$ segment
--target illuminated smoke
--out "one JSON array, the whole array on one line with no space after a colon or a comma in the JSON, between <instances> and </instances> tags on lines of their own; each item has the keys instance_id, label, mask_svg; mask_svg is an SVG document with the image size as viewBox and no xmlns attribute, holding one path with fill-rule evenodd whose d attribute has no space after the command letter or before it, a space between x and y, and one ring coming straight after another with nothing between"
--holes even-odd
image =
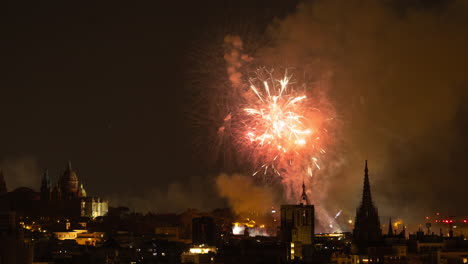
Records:
<instances>
[{"instance_id":1,"label":"illuminated smoke","mask_svg":"<svg viewBox=\"0 0 468 264\"><path fill-rule=\"evenodd\" d=\"M338 142L335 157L327 156L329 162L328 171L314 186L321 185L316 202L324 206L330 213L341 209L353 216L362 187L363 161L368 158L374 195L381 215L413 217L438 207L456 212L463 213L462 201L465 190L454 182L467 181L461 178L467 170L465 165L466 133L467 92L468 33L468 2L463 0L447 1L433 9L427 4L411 6L409 2L421 2L425 1L319 0L304 2L299 5L296 12L271 27L269 33L273 40L271 44L253 56L268 65L284 64L294 67L300 67L310 74L331 76L327 92L336 107L338 120L342 120L343 131L335 138Z\"/></svg>"},{"instance_id":2,"label":"illuminated smoke","mask_svg":"<svg viewBox=\"0 0 468 264\"><path fill-rule=\"evenodd\" d=\"M243 47L242 39L238 36L232 35L228 35L224 38L225 48L226 52L224 56L227 66L227 71L229 79L233 87L237 88L242 87L242 74L239 70L243 62L249 62L253 60L250 56L242 53Z\"/></svg>"},{"instance_id":3,"label":"illuminated smoke","mask_svg":"<svg viewBox=\"0 0 468 264\"><path fill-rule=\"evenodd\" d=\"M260 214L264 214L270 210L275 201L273 194L272 189L267 186L259 186L255 184L250 176L245 176L238 174L231 175L221 174L216 179L216 185L220 196L226 198L234 212L239 215Z\"/></svg>"}]
</instances>

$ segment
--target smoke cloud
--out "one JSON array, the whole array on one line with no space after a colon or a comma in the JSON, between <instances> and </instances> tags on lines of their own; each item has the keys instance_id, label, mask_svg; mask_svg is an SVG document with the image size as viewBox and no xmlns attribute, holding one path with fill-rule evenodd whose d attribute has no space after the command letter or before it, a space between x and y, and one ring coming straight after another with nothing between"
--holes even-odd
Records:
<instances>
[{"instance_id":1,"label":"smoke cloud","mask_svg":"<svg viewBox=\"0 0 468 264\"><path fill-rule=\"evenodd\" d=\"M126 206L135 211L144 213L148 212L161 213L180 213L189 208L196 209L203 209L208 210L223 206L222 202L218 199L211 199L217 196L216 191L213 186L215 185L213 179L207 178L201 178L191 177L185 182L175 182L163 187L146 190L139 193L126 193L107 197L111 206Z\"/></svg>"},{"instance_id":2,"label":"smoke cloud","mask_svg":"<svg viewBox=\"0 0 468 264\"><path fill-rule=\"evenodd\" d=\"M253 60L253 58L247 55L242 53L243 47L243 43L240 37L235 35L228 35L224 38L225 48L226 52L224 56L227 66L227 71L230 81L235 88L242 88L242 73L238 71L243 62L249 62Z\"/></svg>"},{"instance_id":3,"label":"smoke cloud","mask_svg":"<svg viewBox=\"0 0 468 264\"><path fill-rule=\"evenodd\" d=\"M12 191L19 187L28 187L37 190L40 185L41 176L36 159L32 157L26 157L9 158L3 159L0 163L0 168L2 169L8 191Z\"/></svg>"},{"instance_id":4,"label":"smoke cloud","mask_svg":"<svg viewBox=\"0 0 468 264\"><path fill-rule=\"evenodd\" d=\"M216 185L220 196L227 199L228 203L235 213L239 215L258 214L265 214L275 203L275 199L273 195L273 191L270 187L255 184L251 177L238 174L229 175L225 174L220 174L216 180Z\"/></svg>"},{"instance_id":5,"label":"smoke cloud","mask_svg":"<svg viewBox=\"0 0 468 264\"><path fill-rule=\"evenodd\" d=\"M468 131L467 121L468 55L468 2L461 0L435 6L411 6L397 2L366 0L319 0L305 2L299 5L295 13L271 26L269 30L273 43L254 56L267 65L278 65L298 68L318 79L330 75L330 83L326 90L337 110L337 119L344 125L336 140L336 147L329 157L331 165L326 175L319 175L314 185L323 187L311 191L317 202L331 213L345 208L343 215L353 216L359 201L362 184L364 160L368 158L373 195L383 217L391 216L415 219L425 214L438 212L455 215L466 214L463 198L466 186L467 155L464 150L468 144L463 135Z\"/></svg>"}]
</instances>

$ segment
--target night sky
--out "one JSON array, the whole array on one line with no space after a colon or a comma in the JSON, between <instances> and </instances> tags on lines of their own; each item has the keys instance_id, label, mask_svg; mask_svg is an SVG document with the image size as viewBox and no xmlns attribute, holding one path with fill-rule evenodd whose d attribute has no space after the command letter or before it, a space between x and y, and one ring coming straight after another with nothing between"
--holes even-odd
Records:
<instances>
[{"instance_id":1,"label":"night sky","mask_svg":"<svg viewBox=\"0 0 468 264\"><path fill-rule=\"evenodd\" d=\"M267 24L275 16L295 7L294 3L277 3L272 5L269 1L257 1L254 5L247 1L210 1L174 3L168 1L148 3L95 3L91 5L76 5L69 3L32 3L28 5L6 6L2 8L2 39L1 43L3 72L0 111L2 147L0 153L8 186L14 188L24 184L37 189L42 169L49 168L51 177L56 177L70 160L89 193L103 196L124 193L140 193L153 188L165 189L170 182L182 182L191 177L206 176L208 167L192 161L192 155L208 152L203 149L193 152L193 128L190 119L192 91L185 84L187 78L184 74L191 67L187 58L194 55L197 46L209 43L210 39L204 39L206 32L222 30L228 24L246 17L250 14L262 14L262 23Z\"/></svg>"},{"instance_id":2,"label":"night sky","mask_svg":"<svg viewBox=\"0 0 468 264\"><path fill-rule=\"evenodd\" d=\"M71 3L34 2L28 5L6 5L1 8L2 92L0 96L0 160L9 189L24 185L38 189L42 170L49 167L51 177L57 177L70 159L88 193L145 210L197 207L206 208L227 205L214 193L214 177L224 169L210 161L212 153L210 138L210 125L199 127L197 116L204 107L196 103L203 90L194 84L193 72L205 71L222 73L227 65L213 63L212 58L222 48L222 35L239 33L241 37L262 40L252 56L266 63L286 62L290 65L302 65L306 70L333 73L332 88L327 91L341 125L331 161L332 166L320 187L326 189L327 207L333 212L343 209L353 215L361 189L363 159L370 159L371 180L383 215L411 215L414 207L429 213L446 206L446 213L465 214L467 143L465 136L468 132L467 85L468 5L462 1L373 1L305 1L297 7L298 1L242 1L200 1L136 3L95 3L91 5L75 5ZM243 32L265 32L265 37L243 36ZM207 63L193 63L195 58L203 61L206 56Z\"/></svg>"}]
</instances>

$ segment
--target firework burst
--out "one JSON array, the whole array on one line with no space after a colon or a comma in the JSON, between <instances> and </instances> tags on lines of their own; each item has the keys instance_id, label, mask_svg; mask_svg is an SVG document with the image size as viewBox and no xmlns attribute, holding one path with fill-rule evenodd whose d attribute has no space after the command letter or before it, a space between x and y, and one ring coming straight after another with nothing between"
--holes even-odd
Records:
<instances>
[{"instance_id":1,"label":"firework burst","mask_svg":"<svg viewBox=\"0 0 468 264\"><path fill-rule=\"evenodd\" d=\"M265 68L260 68L254 72L253 77L249 78L248 87L248 92L244 94L243 99L239 105L239 110L236 118L229 114L229 121L235 120L230 127L235 130L234 134L241 152L245 152L253 163L255 168L252 175L276 175L282 177L283 182L288 182L292 184L299 179L304 179L304 175L313 176L315 171L319 170L321 157L325 152L322 139L325 134L324 123L327 119L325 114L316 107L314 99L309 96L307 86L294 83L293 76L286 72L276 79L274 70L269 70Z\"/></svg>"}]
</instances>

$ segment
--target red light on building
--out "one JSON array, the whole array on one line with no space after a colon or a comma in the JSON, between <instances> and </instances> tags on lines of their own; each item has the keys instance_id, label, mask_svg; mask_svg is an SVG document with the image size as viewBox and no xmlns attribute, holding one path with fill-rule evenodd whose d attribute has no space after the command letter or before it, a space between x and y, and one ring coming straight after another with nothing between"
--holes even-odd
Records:
<instances>
[{"instance_id":1,"label":"red light on building","mask_svg":"<svg viewBox=\"0 0 468 264\"><path fill-rule=\"evenodd\" d=\"M465 220L463 220L463 223L467 223L468 222L465 218Z\"/></svg>"},{"instance_id":2,"label":"red light on building","mask_svg":"<svg viewBox=\"0 0 468 264\"><path fill-rule=\"evenodd\" d=\"M438 221L440 220L435 220L436 223L440 222Z\"/></svg>"}]
</instances>

